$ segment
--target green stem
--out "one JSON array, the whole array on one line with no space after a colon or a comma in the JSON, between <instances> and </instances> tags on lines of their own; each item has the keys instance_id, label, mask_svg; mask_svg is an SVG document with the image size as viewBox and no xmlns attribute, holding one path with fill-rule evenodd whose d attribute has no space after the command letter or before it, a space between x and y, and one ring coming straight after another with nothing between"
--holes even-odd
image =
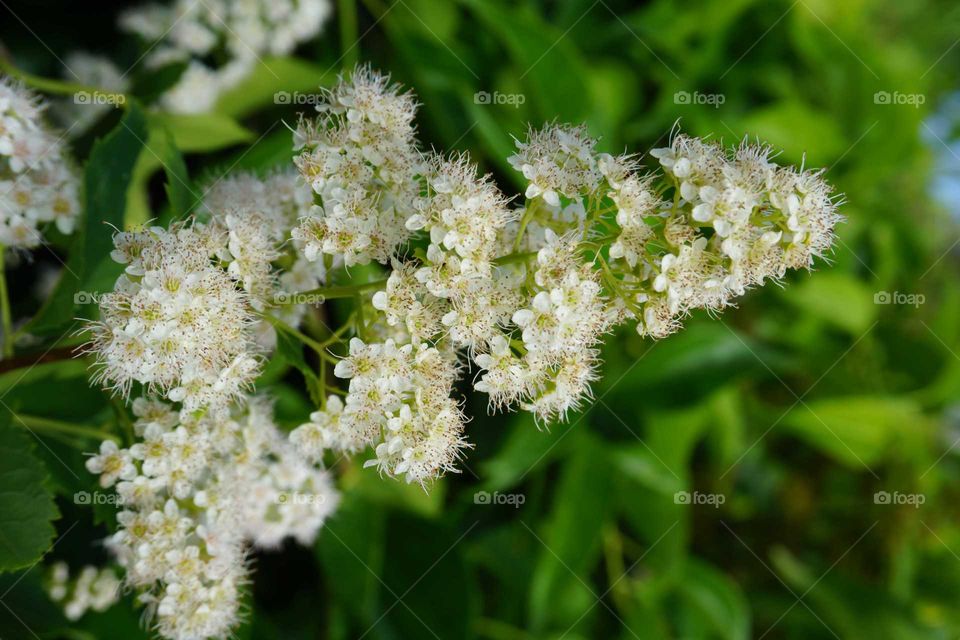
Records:
<instances>
[{"instance_id":1,"label":"green stem","mask_svg":"<svg viewBox=\"0 0 960 640\"><path fill-rule=\"evenodd\" d=\"M356 0L338 0L338 11L340 32L342 60L345 68L352 68L357 62L359 55L358 23L357 16Z\"/></svg>"},{"instance_id":2,"label":"green stem","mask_svg":"<svg viewBox=\"0 0 960 640\"><path fill-rule=\"evenodd\" d=\"M321 358L335 362L337 361L326 353L324 345L311 338L297 329L276 317L261 312L261 317L268 321L277 329L290 334L298 339L317 353Z\"/></svg>"},{"instance_id":3,"label":"green stem","mask_svg":"<svg viewBox=\"0 0 960 640\"><path fill-rule=\"evenodd\" d=\"M387 279L381 279L365 283L350 285L327 287L322 287L302 292L296 293L286 297L290 299L277 303L279 307L294 304L299 304L299 301L309 297L316 298L322 297L323 300L338 299L352 297L361 292L373 288L378 288L386 284Z\"/></svg>"},{"instance_id":4,"label":"green stem","mask_svg":"<svg viewBox=\"0 0 960 640\"><path fill-rule=\"evenodd\" d=\"M23 414L14 414L16 422L31 430L43 431L75 435L86 438L92 438L100 440L112 440L119 443L121 438L113 434L91 427L64 422L57 420Z\"/></svg>"},{"instance_id":5,"label":"green stem","mask_svg":"<svg viewBox=\"0 0 960 640\"><path fill-rule=\"evenodd\" d=\"M135 441L135 433L134 426L121 399L116 396L111 396L110 401L118 422L122 428L129 444L132 445Z\"/></svg>"},{"instance_id":6,"label":"green stem","mask_svg":"<svg viewBox=\"0 0 960 640\"><path fill-rule=\"evenodd\" d=\"M514 254L518 252L522 243L522 239L528 224L535 214L537 200L528 201L522 219L514 242L513 249Z\"/></svg>"},{"instance_id":7,"label":"green stem","mask_svg":"<svg viewBox=\"0 0 960 640\"><path fill-rule=\"evenodd\" d=\"M343 335L345 333L353 326L355 311L348 318L345 324L338 329L320 344L326 348L337 342L339 342Z\"/></svg>"},{"instance_id":8,"label":"green stem","mask_svg":"<svg viewBox=\"0 0 960 640\"><path fill-rule=\"evenodd\" d=\"M536 257L538 252L534 251L526 252L513 253L494 259L492 264L499 265L504 265L525 262L530 259Z\"/></svg>"},{"instance_id":9,"label":"green stem","mask_svg":"<svg viewBox=\"0 0 960 640\"><path fill-rule=\"evenodd\" d=\"M11 76L20 80L26 85L45 93L56 95L74 95L82 93L101 95L112 99L114 104L124 108L128 103L126 95L119 92L110 91L84 84L45 78L37 76L24 72L6 60L0 58L0 70Z\"/></svg>"},{"instance_id":10,"label":"green stem","mask_svg":"<svg viewBox=\"0 0 960 640\"><path fill-rule=\"evenodd\" d=\"M13 356L14 336L10 303L5 270L5 247L0 244L0 317L2 317L2 325L3 337L2 354L4 360Z\"/></svg>"}]
</instances>

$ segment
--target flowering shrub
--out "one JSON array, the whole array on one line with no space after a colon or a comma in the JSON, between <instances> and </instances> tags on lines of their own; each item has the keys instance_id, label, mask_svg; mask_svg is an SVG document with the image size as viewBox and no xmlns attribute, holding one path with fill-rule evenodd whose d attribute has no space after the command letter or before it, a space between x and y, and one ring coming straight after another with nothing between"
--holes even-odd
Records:
<instances>
[{"instance_id":1,"label":"flowering shrub","mask_svg":"<svg viewBox=\"0 0 960 640\"><path fill-rule=\"evenodd\" d=\"M348 454L372 445L377 456L369 462L385 474L423 483L450 469L465 445L463 418L452 396L454 383L470 361L478 368L476 389L487 393L494 409L517 407L533 412L542 423L563 419L591 396L590 383L597 378L599 342L620 323L633 323L640 335L661 338L673 332L692 309L720 310L750 287L781 278L788 268L808 268L830 248L838 216L830 188L819 172L776 166L768 148L744 143L730 154L719 145L676 133L669 147L652 152L664 169L662 175L642 173L637 156L600 154L584 127L551 124L529 132L509 161L529 181L522 206L504 195L464 157L419 152L414 133L415 100L380 75L362 67L327 93L317 121L302 120L296 132L298 170L317 201L292 234L302 244L304 257L329 269L377 261L392 268L383 288L360 304L371 307L334 374L350 380L346 399L318 412L294 434L314 456L322 445Z\"/></svg>"},{"instance_id":2,"label":"flowering shrub","mask_svg":"<svg viewBox=\"0 0 960 640\"><path fill-rule=\"evenodd\" d=\"M457 466L469 444L458 384L469 370L494 411L517 409L532 412L541 425L564 420L592 398L591 385L600 375L599 347L605 335L624 323L650 339L667 337L695 308L718 312L751 287L782 278L788 269L808 268L831 247L838 206L820 172L777 166L767 147L745 144L733 149L675 132L668 147L652 151L662 171L643 172L638 156L602 154L584 126L551 124L529 132L509 161L528 183L523 199L507 196L465 156L423 151L415 135L416 98L370 68L360 67L325 93L316 119L302 118L294 133L296 173L291 168L263 177L243 173L212 184L193 218L114 234L111 258L124 268L112 291L99 299L100 318L88 324L96 381L133 404L135 443L125 448L107 439L85 465L119 495L118 529L106 542L162 636L175 639L223 637L238 624L248 546L273 547L289 536L309 545L340 499L324 466L325 454L365 455L381 474L424 486ZM252 394L270 354L291 339L312 349L321 374L306 379L320 407L288 435L276 429L269 398ZM300 331L310 305L327 297L354 297L356 307L345 323L321 342ZM373 262L389 269L384 278L331 286L331 279ZM330 364L335 377L348 381L346 392L325 375Z\"/></svg>"},{"instance_id":3,"label":"flowering shrub","mask_svg":"<svg viewBox=\"0 0 960 640\"><path fill-rule=\"evenodd\" d=\"M839 3L358 0L130 0L89 11L51 11L51 3L0 3L0 499L0 638L151 639L247 638L663 638L667 640L746 640L757 637L935 640L959 636L960 530L954 523L959 350L955 199L957 17L945 1Z\"/></svg>"}]
</instances>

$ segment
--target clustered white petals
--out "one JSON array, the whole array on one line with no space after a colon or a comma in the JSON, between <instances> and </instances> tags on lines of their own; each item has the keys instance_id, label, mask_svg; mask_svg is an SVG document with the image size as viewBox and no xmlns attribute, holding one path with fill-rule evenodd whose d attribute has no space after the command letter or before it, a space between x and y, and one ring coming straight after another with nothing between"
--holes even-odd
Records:
<instances>
[{"instance_id":1,"label":"clustered white petals","mask_svg":"<svg viewBox=\"0 0 960 640\"><path fill-rule=\"evenodd\" d=\"M17 248L33 248L43 242L43 229L52 222L61 233L72 234L80 210L78 174L69 160L63 137L47 126L43 120L45 105L34 95L4 76L0 75L0 245Z\"/></svg>"},{"instance_id":2,"label":"clustered white petals","mask_svg":"<svg viewBox=\"0 0 960 640\"><path fill-rule=\"evenodd\" d=\"M209 218L212 231L223 239L223 245L217 249L216 256L226 268L227 272L248 295L250 305L258 312L269 308L280 319L291 325L298 325L306 314L308 300L291 300L293 293L312 290L320 286L327 277L324 262L309 262L301 256L302 245L290 236L300 218L308 214L312 205L310 190L304 187L293 167L262 177L247 173L240 173L217 181L207 189L201 211ZM275 345L276 336L272 325L262 320L256 322L253 328L258 346L269 350ZM276 265L284 261L289 267L281 271Z\"/></svg>"},{"instance_id":3,"label":"clustered white petals","mask_svg":"<svg viewBox=\"0 0 960 640\"><path fill-rule=\"evenodd\" d=\"M332 9L330 0L248 0L241 2L226 0L175 0L170 5L150 4L125 11L119 18L121 30L138 35L149 45L144 62L151 70L175 63L186 64L186 68L175 85L162 96L162 103L169 110L180 113L200 113L210 111L221 95L244 79L264 57L290 54L300 43L311 39L320 32ZM213 59L223 61L218 66L211 63Z\"/></svg>"},{"instance_id":4,"label":"clustered white petals","mask_svg":"<svg viewBox=\"0 0 960 640\"><path fill-rule=\"evenodd\" d=\"M65 562L59 561L52 566L46 587L47 592L51 599L63 605L65 617L72 621L78 620L89 610L104 612L120 599L121 582L111 568L100 568L90 565L84 566L77 575L75 579L71 579L69 567Z\"/></svg>"},{"instance_id":5,"label":"clustered white petals","mask_svg":"<svg viewBox=\"0 0 960 640\"><path fill-rule=\"evenodd\" d=\"M293 232L293 237L304 245L304 256L311 261L334 255L347 266L375 261L387 264L395 249L411 235L405 224L419 204L419 185L415 177L422 172L422 159L415 140L413 121L417 105L410 93L404 93L386 77L365 68L360 68L324 94L326 101L317 107L322 115L315 121L302 120L295 134L299 154L294 161L305 182L311 186L319 202Z\"/></svg>"},{"instance_id":6,"label":"clustered white petals","mask_svg":"<svg viewBox=\"0 0 960 640\"><path fill-rule=\"evenodd\" d=\"M127 396L134 382L142 384L149 393L159 393L182 404L187 412L203 408L222 409L249 387L259 370L259 360L250 329L253 318L247 295L211 259L225 239L217 228L196 223L192 225L174 225L169 231L158 227L116 234L112 258L126 267L113 292L103 295L100 301L101 320L91 325L93 336L90 348L96 355L99 368L96 378Z\"/></svg>"},{"instance_id":7,"label":"clustered white petals","mask_svg":"<svg viewBox=\"0 0 960 640\"><path fill-rule=\"evenodd\" d=\"M306 259L348 266L373 260L392 267L385 286L361 304L363 339L355 338L335 374L351 381L344 403L334 397L292 436L303 454L318 460L326 449L352 453L373 445L377 458L370 463L386 474L421 483L452 465L464 445L461 421L449 394L470 359L477 367L474 388L488 394L492 409L523 407L543 423L562 420L592 398L591 383L597 379L602 335L631 320L641 335L660 338L678 329L693 309L720 310L751 286L782 277L789 268L808 267L831 248L837 203L820 173L780 167L771 161L769 148L744 143L730 155L721 145L682 135L673 136L670 147L653 151L664 173L643 174L637 156L601 154L585 127L553 124L531 131L508 162L527 179L523 205L515 206L464 156L419 152L412 123L416 102L387 79L363 67L328 92L317 121L303 121L296 133L297 165L304 180L313 186L318 207L294 231ZM437 362L437 385L428 385L411 362L427 354ZM410 435L435 444L417 446Z\"/></svg>"},{"instance_id":8,"label":"clustered white petals","mask_svg":"<svg viewBox=\"0 0 960 640\"><path fill-rule=\"evenodd\" d=\"M153 625L162 636L179 640L227 637L239 620L240 588L248 581L247 547L275 548L288 536L309 545L340 499L327 473L298 455L294 447L273 423L271 403L261 398L252 398L244 409L236 408L228 414L188 417L164 402L141 398L134 402L135 431L142 441L125 450L110 442L102 444L100 455L88 459L88 470L101 474L101 486L111 486L118 477L119 529L106 542L126 574L125 580L154 611Z\"/></svg>"},{"instance_id":9,"label":"clustered white petals","mask_svg":"<svg viewBox=\"0 0 960 640\"><path fill-rule=\"evenodd\" d=\"M336 364L335 375L350 380L345 404L334 397L327 399L326 407L311 415L311 421L292 431L291 440L305 457L316 460L325 448L351 454L372 445L376 457L366 463L390 477L404 477L407 482L427 483L447 471L456 471L455 464L466 444L462 437L464 418L457 403L450 396L457 375L456 364L427 343L397 345L391 338L382 343L367 344L354 337L349 343L349 355Z\"/></svg>"},{"instance_id":10,"label":"clustered white petals","mask_svg":"<svg viewBox=\"0 0 960 640\"><path fill-rule=\"evenodd\" d=\"M308 545L339 499L323 466L326 454L362 454L383 475L426 486L446 472L455 472L468 442L457 386L470 370L475 389L488 394L491 410L528 410L540 425L566 419L592 399L602 338L621 324L633 323L642 336L665 337L694 309L720 310L751 286L783 277L788 268L808 268L831 248L838 205L821 173L777 166L766 147L744 144L731 153L714 143L676 134L667 148L654 151L663 173L643 174L636 156L602 154L585 127L551 124L518 141L510 162L527 180L523 202L514 204L465 156L422 151L415 133L416 98L370 68L360 67L323 93L316 120L302 120L294 133L295 169L262 177L242 173L213 184L193 220L116 234L112 258L125 267L112 292L100 298L101 318L90 325L99 381L128 397L135 391L136 441L127 447L107 441L86 463L104 488L114 487L123 508L109 545L163 637L179 640L227 637L237 622L249 547L275 548L288 536ZM299 364L320 407L287 437L275 427L269 402L249 395L264 358L276 344L275 327L314 350L320 375ZM172 37L177 49L206 55L220 36L203 9L184 9L183 24ZM304 318L310 305L327 295L354 298L353 310L339 330L313 331L336 313ZM321 287L359 264L377 269L388 267L386 280ZM128 26L148 37L161 37L165 9L127 16ZM283 19L310 2L282 0L276 9ZM347 382L345 392L327 379L332 353L341 353L332 374ZM0 102L0 114L33 106ZM21 173L25 166L9 160L9 171Z\"/></svg>"}]
</instances>

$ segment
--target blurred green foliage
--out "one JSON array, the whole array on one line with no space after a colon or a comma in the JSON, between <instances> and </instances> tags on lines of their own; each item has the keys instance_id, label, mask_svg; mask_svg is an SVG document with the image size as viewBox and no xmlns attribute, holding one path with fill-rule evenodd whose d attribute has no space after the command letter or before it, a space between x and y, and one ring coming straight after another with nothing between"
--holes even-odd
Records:
<instances>
[{"instance_id":1,"label":"blurred green foliage","mask_svg":"<svg viewBox=\"0 0 960 640\"><path fill-rule=\"evenodd\" d=\"M344 502L312 551L294 547L256 557L248 620L238 638L453 638L848 639L943 640L960 636L960 526L958 522L960 355L960 288L956 276L956 221L929 195L934 163L954 141L930 136L929 116L958 88L960 5L939 0L701 0L697 2L588 0L341 0L326 35L291 58L266 60L243 86L223 97L215 114L181 118L127 109L125 130L114 113L75 148L87 164L87 193L99 188L112 216L120 216L125 190L127 222L190 209L192 185L241 169L268 170L290 158L289 123L299 107L273 104L275 91L311 91L353 60L368 61L415 90L423 104L419 124L424 139L440 148L467 150L510 191L520 183L504 160L529 123L584 120L608 151L644 151L663 144L678 118L684 131L736 142L747 134L782 149L781 161L822 167L847 199L833 263L751 294L721 318L694 317L682 333L656 344L627 332L610 339L595 404L566 424L542 433L526 415L487 416L484 398L469 396L471 452L461 475L440 482L429 495L360 470L361 460L337 464ZM109 51L124 66L137 60L131 44L117 39L108 10L82 13L69 2L6 3L0 38L18 66L41 76L59 77L58 57L78 47ZM0 476L44 464L61 513L51 558L78 565L107 559L96 541L111 527L111 510L74 505L72 493L94 487L74 442L51 437L29 447L3 422ZM143 638L131 600L69 625L41 592L42 565L0 577L0 638ZM85 366L44 363L0 374L0 400L7 411L93 425L120 425L114 405L87 384ZM280 418L292 427L310 411L295 349L282 349L266 375L276 382ZM54 247L79 262L80 280L105 277L97 262L110 231L90 220L80 236ZM56 339L82 309L69 309L76 286L66 274L58 297L33 320ZM47 254L13 271L14 307L21 317L38 312L29 291ZM923 295L924 304L877 304L881 292ZM12 530L12 503L0 501L1 543ZM894 94L924 96L922 105L897 104ZM71 338L36 345L36 357ZM136 93L145 100L155 91L146 80Z\"/></svg>"}]
</instances>

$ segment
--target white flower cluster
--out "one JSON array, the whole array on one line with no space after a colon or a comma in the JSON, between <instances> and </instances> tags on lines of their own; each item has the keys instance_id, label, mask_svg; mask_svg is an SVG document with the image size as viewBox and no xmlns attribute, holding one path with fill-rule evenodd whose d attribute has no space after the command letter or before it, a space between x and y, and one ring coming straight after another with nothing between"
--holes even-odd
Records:
<instances>
[{"instance_id":1,"label":"white flower cluster","mask_svg":"<svg viewBox=\"0 0 960 640\"><path fill-rule=\"evenodd\" d=\"M93 336L89 348L98 358L96 379L128 396L135 382L143 387L134 403L136 443L125 449L108 440L86 464L104 488L115 487L123 509L118 516L120 530L107 541L126 573L126 582L138 589L160 635L177 640L226 637L237 623L241 588L248 579L247 547L273 548L289 537L308 545L339 501L328 474L312 459L305 459L273 423L271 403L246 395L260 371L261 356L269 349L258 332L274 329L257 314L275 310L296 325L303 316L304 305L274 306L284 289L316 288L325 277L321 266L300 257L290 232L311 205L311 194L291 169L262 178L242 173L211 185L195 220L114 235L113 259L126 266L113 291L100 298L101 319L89 325Z\"/></svg>"},{"instance_id":2,"label":"white flower cluster","mask_svg":"<svg viewBox=\"0 0 960 640\"><path fill-rule=\"evenodd\" d=\"M121 583L111 568L98 568L92 565L84 566L75 580L71 580L69 568L65 562L60 561L52 566L46 589L51 599L63 604L65 617L72 621L78 620L89 610L104 612L119 600Z\"/></svg>"},{"instance_id":3,"label":"white flower cluster","mask_svg":"<svg viewBox=\"0 0 960 640\"><path fill-rule=\"evenodd\" d=\"M462 436L464 420L458 404L449 396L457 374L457 363L424 342L415 347L410 342L399 347L391 338L382 343L366 344L356 337L350 340L350 354L336 365L335 375L351 380L345 406L335 395L327 398L326 407L311 415L311 422L299 427L291 433L291 441L303 455L318 461L326 448L350 454L374 445L376 457L365 466L375 466L385 474L424 484L447 471L455 471L454 465L466 443Z\"/></svg>"},{"instance_id":4,"label":"white flower cluster","mask_svg":"<svg viewBox=\"0 0 960 640\"><path fill-rule=\"evenodd\" d=\"M95 379L128 396L134 382L142 384L149 395L157 393L182 404L186 412L204 409L223 410L252 384L260 366L250 327L254 319L247 296L210 258L225 245L223 234L215 226L177 224L167 230L155 227L142 231L120 232L115 235L114 260L126 266L113 291L100 297L101 320L90 325L93 337L89 348L96 354L99 368Z\"/></svg>"},{"instance_id":5,"label":"white flower cluster","mask_svg":"<svg viewBox=\"0 0 960 640\"><path fill-rule=\"evenodd\" d=\"M160 635L176 640L198 640L214 637L227 637L239 619L240 589L248 579L247 547L276 548L287 536L310 545L327 516L336 508L339 498L327 473L302 459L272 421L272 404L261 398L252 398L244 409L236 409L224 416L187 417L166 403L140 398L134 402L135 430L141 441L126 450L106 441L98 454L87 461L89 471L100 474L101 487L115 486L121 507L118 530L106 542L126 574L126 583L137 589Z\"/></svg>"},{"instance_id":6,"label":"white flower cluster","mask_svg":"<svg viewBox=\"0 0 960 640\"><path fill-rule=\"evenodd\" d=\"M721 145L677 134L668 148L654 151L665 171L660 175L642 175L636 156L602 154L584 126L549 125L517 141L517 153L508 160L528 180L523 207L514 207L466 158L419 154L413 126L415 99L368 69L360 69L329 92L317 123L302 122L295 137L298 169L322 202L315 215L304 220L296 233L306 256L349 265L375 260L392 266L384 290L375 292L359 312L376 311L372 322L362 322L335 374L351 379L344 403L333 397L293 434L294 445L316 460L326 448L350 454L374 444L377 458L369 462L385 473L421 483L452 467L464 446L462 420L451 397L464 358L480 367L475 389L488 393L493 407L522 406L544 423L564 418L591 396L590 384L597 376L599 343L606 331L632 320L641 335L662 338L676 329L692 309L720 310L751 286L782 277L789 268L807 268L831 248L838 204L820 174L774 164L766 147L744 144L730 155ZM429 448L419 447L409 434L433 439ZM429 357L433 371L417 366L421 357ZM398 170L382 173L389 162L399 163Z\"/></svg>"},{"instance_id":7,"label":"white flower cluster","mask_svg":"<svg viewBox=\"0 0 960 640\"><path fill-rule=\"evenodd\" d=\"M290 54L299 44L317 36L333 9L329 0L174 0L170 5L151 4L129 10L120 15L120 29L139 36L151 46L144 61L148 68L155 69L173 63L186 63L186 68L175 86L163 96L162 101L167 110L182 113L200 113L210 111L221 94L243 80L263 57Z\"/></svg>"},{"instance_id":8,"label":"white flower cluster","mask_svg":"<svg viewBox=\"0 0 960 640\"><path fill-rule=\"evenodd\" d=\"M312 261L324 256L335 256L347 266L377 261L387 264L395 249L411 235L405 224L419 204L420 185L416 178L422 170L422 158L416 144L413 122L417 106L412 94L402 92L386 78L362 66L325 93L325 102L316 108L323 114L316 121L302 120L295 134L295 148L300 151L295 161L303 180L312 187L319 203L294 231L294 237L304 244L304 256Z\"/></svg>"},{"instance_id":9,"label":"white flower cluster","mask_svg":"<svg viewBox=\"0 0 960 640\"><path fill-rule=\"evenodd\" d=\"M815 257L822 257L832 248L834 227L841 220L830 186L822 180L822 171L804 171L777 165L770 160L770 148L743 143L731 156L721 145L682 135L675 136L669 148L653 150L675 189L674 203L665 214L664 231L655 230L646 244L632 239L620 239L626 251L644 257L653 291L646 294L640 331L658 337L666 335L678 326L678 318L695 308L720 309L751 286L782 278L788 269L810 268ZM667 247L665 251L650 251L651 245Z\"/></svg>"},{"instance_id":10,"label":"white flower cluster","mask_svg":"<svg viewBox=\"0 0 960 640\"><path fill-rule=\"evenodd\" d=\"M291 293L318 288L325 280L326 273L323 261L308 261L298 249L303 246L290 236L300 219L308 215L312 206L311 192L303 186L296 171L291 167L262 178L250 173L240 173L217 181L207 189L201 209L218 236L225 239L225 244L217 252L217 258L225 265L228 273L248 295L251 306L258 312L282 304L273 313L291 326L299 324L306 312L309 299L288 305ZM259 346L271 350L275 344L275 331L267 321L259 320L253 328ZM275 265L283 261L288 267L280 271Z\"/></svg>"},{"instance_id":11,"label":"white flower cluster","mask_svg":"<svg viewBox=\"0 0 960 640\"><path fill-rule=\"evenodd\" d=\"M43 122L44 106L39 99L6 77L0 75L0 246L32 249L43 241L42 228L52 221L63 234L72 234L80 209L78 175L68 158L66 145L58 135Z\"/></svg>"}]
</instances>

